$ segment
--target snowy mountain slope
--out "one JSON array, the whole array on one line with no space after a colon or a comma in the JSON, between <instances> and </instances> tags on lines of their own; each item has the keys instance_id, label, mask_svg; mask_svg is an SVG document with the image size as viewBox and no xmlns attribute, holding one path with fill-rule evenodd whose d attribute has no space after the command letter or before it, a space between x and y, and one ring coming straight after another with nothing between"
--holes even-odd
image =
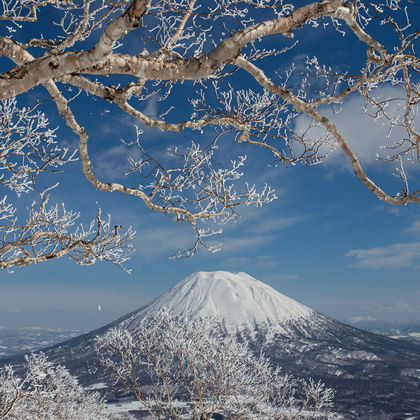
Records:
<instances>
[{"instance_id":1,"label":"snowy mountain slope","mask_svg":"<svg viewBox=\"0 0 420 420\"><path fill-rule=\"evenodd\" d=\"M371 413L367 418L376 419L393 417L379 417L384 413L420 415L420 345L384 337L349 326L321 314L283 295L261 282L244 273L218 272L209 273L201 272L191 275L148 305L133 312L106 326L63 343L47 348L46 352L54 362L64 364L87 385L107 381L107 374L100 366L95 350L95 337L116 326L127 328L135 333L141 319L164 309L173 316L185 316L189 319L213 317L218 319L224 324L227 334L234 333L248 340L257 352L263 351L276 364L299 377L312 377L323 381L336 389L336 406L338 411L347 413L350 419L362 414ZM21 366L22 357L3 359L0 364L11 363Z\"/></svg>"},{"instance_id":2,"label":"snowy mountain slope","mask_svg":"<svg viewBox=\"0 0 420 420\"><path fill-rule=\"evenodd\" d=\"M287 333L288 327L300 324L311 318L315 314L313 310L278 292L269 286L244 273L233 273L222 271L214 272L198 272L191 275L157 298L149 305L126 322L126 326L132 330L136 328L136 320L151 315L164 308L172 317L185 316L189 320L213 318L221 322L230 334L238 330L253 331L256 327L263 328L270 328Z\"/></svg>"}]
</instances>

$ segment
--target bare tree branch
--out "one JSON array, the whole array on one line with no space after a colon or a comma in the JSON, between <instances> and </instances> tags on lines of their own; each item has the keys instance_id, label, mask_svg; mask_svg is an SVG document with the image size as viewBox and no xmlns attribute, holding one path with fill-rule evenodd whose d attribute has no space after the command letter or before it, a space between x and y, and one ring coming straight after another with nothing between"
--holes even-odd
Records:
<instances>
[{"instance_id":1,"label":"bare tree branch","mask_svg":"<svg viewBox=\"0 0 420 420\"><path fill-rule=\"evenodd\" d=\"M60 210L58 205L48 207L48 196L45 196L39 207L34 203L29 210L28 219L20 225L13 209L6 203L6 196L0 203L0 233L1 237L0 258L0 268L6 268L23 266L48 260L66 255L77 263L83 265L90 265L99 260L111 262L123 268L123 264L133 252L131 242L135 234L130 228L124 233L120 233L121 226L111 226L109 215L107 220L102 219L100 209L96 219L86 228L81 225L75 227L76 221L81 216L73 211L67 211L63 204Z\"/></svg>"},{"instance_id":2,"label":"bare tree branch","mask_svg":"<svg viewBox=\"0 0 420 420\"><path fill-rule=\"evenodd\" d=\"M298 163L312 165L321 163L336 149L341 150L361 182L381 200L394 205L420 202L419 186L412 186L414 176L409 168L420 163L420 141L418 117L420 61L416 53L420 32L412 28L413 6L385 0L348 2L343 0L308 1L300 7L278 0L212 0L206 3L198 0L137 0L115 3L108 0L88 0L57 2L26 0L4 0L0 15L16 25L38 24L38 10L54 10L53 23L58 30L48 38L41 31L18 43L11 27L8 36L0 36L0 54L17 64L0 75L0 99L8 100L40 85L45 87L67 124L79 139L79 151L84 175L95 188L104 191L117 191L141 199L147 207L170 217L177 222L187 221L197 234L193 246L178 256L194 255L201 244L213 251L219 248L204 239L221 231L208 222L224 223L238 215L241 206L267 204L275 197L272 189L266 185L260 191L251 183L239 185L246 157L240 152L228 159L222 154L228 134L237 143L245 143L268 151L287 168ZM135 139L125 143L134 145L140 158L130 157L127 181L103 179L94 164L87 131L77 120L67 89L76 87L83 99L100 98L114 112L124 113L138 122ZM361 112L387 131L377 160L399 163L396 174L402 185L398 192L388 190L377 182L360 159L326 107L330 106L334 114L353 98L359 98ZM362 65L353 74L339 66L325 65L315 56L305 58L301 68L291 61L288 65L276 57L286 57L290 61L291 50L299 47L297 41L288 41L304 26L314 33L326 27L343 35L343 49L356 42ZM25 191L39 171L56 170L62 155L41 155L39 143L32 148L37 159L30 168L21 166L6 151L2 172L3 185L10 187L10 178ZM181 133L179 144L173 144L169 152L160 150L156 141L150 144L141 127L150 127L165 132ZM307 129L297 128L303 119L308 120ZM179 86L182 82L186 87L181 102ZM157 105L155 114L148 111L149 103ZM381 92L393 90L390 98ZM211 140L205 140L212 129Z\"/></svg>"}]
</instances>

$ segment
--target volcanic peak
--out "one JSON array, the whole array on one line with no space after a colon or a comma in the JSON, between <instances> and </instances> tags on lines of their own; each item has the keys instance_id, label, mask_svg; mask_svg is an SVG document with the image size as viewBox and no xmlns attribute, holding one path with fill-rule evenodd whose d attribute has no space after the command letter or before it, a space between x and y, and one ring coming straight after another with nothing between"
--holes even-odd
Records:
<instances>
[{"instance_id":1,"label":"volcanic peak","mask_svg":"<svg viewBox=\"0 0 420 420\"><path fill-rule=\"evenodd\" d=\"M278 292L266 284L245 273L234 273L223 271L198 272L191 275L157 298L149 305L137 314L136 318L150 315L164 309L172 316L186 316L189 320L210 318L219 320L229 330L233 330L245 328L251 330L258 326L272 326L291 323L304 319L310 318L313 314L313 310Z\"/></svg>"}]
</instances>

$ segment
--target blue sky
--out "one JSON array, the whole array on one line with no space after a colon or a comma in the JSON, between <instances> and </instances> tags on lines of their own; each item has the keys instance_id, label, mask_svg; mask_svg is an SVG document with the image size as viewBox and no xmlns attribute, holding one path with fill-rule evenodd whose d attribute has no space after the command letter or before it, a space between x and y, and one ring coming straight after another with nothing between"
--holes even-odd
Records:
<instances>
[{"instance_id":1,"label":"blue sky","mask_svg":"<svg viewBox=\"0 0 420 420\"><path fill-rule=\"evenodd\" d=\"M132 271L131 275L109 264L99 263L90 267L80 267L65 259L39 264L15 270L13 274L0 271L0 325L14 328L30 326L61 328L93 329L143 305L193 272L219 270L244 271L304 304L343 321L358 317L392 321L420 321L420 207L415 205L395 207L379 201L356 177L340 153L334 153L324 164L315 166L275 167L266 165L272 160L266 154L243 144L239 145L226 141L225 152L230 156L246 153L248 157L245 175L248 181L261 186L266 180L276 191L279 198L261 209L245 208L237 222L226 225L220 239L223 244L222 250L214 255L202 250L193 259L171 260L167 257L192 245L193 233L187 226L175 224L168 219L149 210L137 199L117 193L103 193L96 191L82 175L80 161L69 165L59 177L60 186L51 198L83 213L84 221L94 217L98 206L112 214L114 222L133 226L137 232L135 243L137 251L127 265ZM74 113L88 130L97 172L104 180L118 177L126 168L126 158L137 151L121 145L120 138L128 140L134 135L134 121L103 101L93 101L82 97L74 101ZM375 176L383 186L398 193L399 184L391 174L392 166L375 161L375 152L385 136L385 129L361 116L357 109L360 104L357 98L351 98L341 113L333 117L357 152L369 175ZM327 42L331 48L341 41L340 35L327 30L308 37L305 29L299 33L303 46L286 55L298 63L309 51L332 63L356 68L364 52L349 44L335 54L328 54L332 50L319 47ZM43 110L47 113L52 127L59 126L60 142L71 148L76 147L77 139L64 125L51 103L45 103ZM155 147L164 149L181 138L177 135L144 129L144 140ZM45 97L44 91L38 87L22 99L26 103ZM180 142L195 140L197 133L185 131ZM412 169L408 175L414 180L419 178L419 171ZM160 105L150 101L148 111L153 112ZM185 93L188 87L186 83L178 88ZM285 61L279 60L275 65L281 69ZM304 125L304 117L297 122ZM347 55L352 55L351 65Z\"/></svg>"}]
</instances>

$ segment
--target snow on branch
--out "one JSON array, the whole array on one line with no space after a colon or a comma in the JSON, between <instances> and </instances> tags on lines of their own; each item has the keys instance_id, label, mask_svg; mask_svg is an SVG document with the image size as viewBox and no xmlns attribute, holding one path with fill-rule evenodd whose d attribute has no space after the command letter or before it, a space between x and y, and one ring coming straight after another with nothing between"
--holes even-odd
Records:
<instances>
[{"instance_id":1,"label":"snow on branch","mask_svg":"<svg viewBox=\"0 0 420 420\"><path fill-rule=\"evenodd\" d=\"M32 174L54 170L72 157L54 142L58 132L43 128L45 117L34 109L20 112L21 119L15 127L14 97L27 94L33 87L44 86L67 124L79 138L79 152L84 174L93 186L102 191L117 191L141 199L149 209L191 224L196 233L196 244L179 256L194 255L200 244L217 251L218 246L206 244L205 237L214 235L220 228L212 229L212 222L224 222L239 213L241 206L266 204L275 197L269 186L259 193L250 181L242 190L238 184L244 161L242 148L259 148L269 152L266 163L280 162L288 168L296 164L321 164L336 148L348 160L360 182L381 200L396 205L420 202L420 187L409 168L420 165L420 139L418 110L420 99L418 44L420 35L414 24L415 6L408 2L386 0L349 2L344 0L306 1L300 6L285 0L137 0L118 2L103 0L69 0L56 2L28 0L2 0L1 17L28 28L29 35L18 38L15 29L8 28L9 36L0 36L0 54L16 63L0 75L0 95L5 125L0 128L7 140L2 146L7 165L0 160L4 174L0 182L19 193L33 187ZM122 182L116 177L108 182L100 179L88 139L94 135L76 121L76 102L69 99L68 89L76 87L83 100L103 101L111 112L122 112L138 122L146 134L135 140L141 152L141 160L132 159L128 176L139 175L141 181L133 185L129 180ZM356 97L362 114L372 117L372 126L388 128L378 155L378 160L398 162L397 176L401 183L395 192L386 182L383 186L369 173L335 118ZM314 53L303 56L299 49L306 38L323 30L338 36L336 53L353 50L359 66L348 69L348 60L324 62ZM170 159L166 153L167 144L159 150L152 130L179 133L179 141L173 140ZM43 31L36 11L42 7L52 15L51 30ZM17 128L32 126L32 137L24 137ZM25 152L32 147L37 152L27 162ZM298 123L309 120L307 129L301 130ZM207 140L211 129L218 141ZM224 158L229 155L233 162L228 166ZM302 37L299 29L305 26L307 30ZM230 154L232 144L239 152ZM329 49L329 43L316 48ZM368 132L366 142L373 140ZM398 107L399 113L389 112ZM149 105L156 109L149 113ZM231 134L232 142L225 140Z\"/></svg>"},{"instance_id":2,"label":"snow on branch","mask_svg":"<svg viewBox=\"0 0 420 420\"><path fill-rule=\"evenodd\" d=\"M110 216L106 219L102 219L100 209L97 218L91 222L87 228L76 223L81 214L66 209L64 205L48 207L48 196L47 194L39 205L34 202L28 212L28 218L21 224L18 219L13 208L6 201L6 196L0 203L0 233L1 237L0 258L0 267L5 268L24 266L33 263L37 263L66 255L77 263L83 265L89 265L99 261L107 261L122 267L133 251L131 242L135 234L130 227L124 233L121 226L111 226Z\"/></svg>"},{"instance_id":3,"label":"snow on branch","mask_svg":"<svg viewBox=\"0 0 420 420\"><path fill-rule=\"evenodd\" d=\"M15 98L0 101L0 133L2 140L0 147L0 184L15 193L17 197L4 195L0 202L0 267L8 269L33 263L37 263L66 255L78 263L84 265L92 264L98 261L107 261L122 267L133 251L131 242L135 234L130 227L124 232L122 226L111 226L110 217L103 219L99 208L98 216L85 228L82 224L78 225L79 213L67 209L64 205L48 206L48 192L57 187L58 183L40 190L36 184L36 179L41 173L56 174L64 165L76 160L75 152L71 153L66 148L62 149L57 144L55 130L48 129L48 121L44 114L34 108L18 108ZM26 217L22 217L22 193L32 193L38 194L40 201L39 205L34 201L28 210Z\"/></svg>"},{"instance_id":4,"label":"snow on branch","mask_svg":"<svg viewBox=\"0 0 420 420\"><path fill-rule=\"evenodd\" d=\"M0 20L7 20L15 22L37 22L37 13L38 9L52 3L56 3L56 0L38 0L2 0L0 8ZM63 4L67 3L64 0L62 3ZM58 5L61 3L57 1Z\"/></svg>"},{"instance_id":5,"label":"snow on branch","mask_svg":"<svg viewBox=\"0 0 420 420\"><path fill-rule=\"evenodd\" d=\"M183 151L175 147L167 150L167 157L163 164L145 151L141 143L141 133L137 127L137 138L136 143L143 157L139 160L129 159L130 167L129 173L135 173L140 175L141 179L149 183L142 182L139 188L147 197L148 202L152 205L159 208L161 212L171 217L177 222L187 222L193 227L196 233L196 240L192 248L186 251L177 253L177 257L194 256L198 246L202 245L212 252L218 251L219 246L210 246L205 243L205 238L221 233L221 229L211 230L199 225L209 220L215 221L221 226L237 215L236 208L240 206L253 206L260 207L277 198L273 189L267 185L260 191L253 185L245 184L242 190L238 190L238 181L243 175L242 170L245 164L246 156L240 156L235 160L231 160L229 167L224 167L214 158L218 147L217 140L204 149L198 144L193 143Z\"/></svg>"},{"instance_id":6,"label":"snow on branch","mask_svg":"<svg viewBox=\"0 0 420 420\"><path fill-rule=\"evenodd\" d=\"M62 366L54 366L47 358L43 352L25 357L27 372L23 377L17 376L10 365L0 369L0 419L34 419L91 420L123 420L120 416L111 413L103 400L98 393L90 393L85 391L76 378L71 375L67 369Z\"/></svg>"},{"instance_id":7,"label":"snow on branch","mask_svg":"<svg viewBox=\"0 0 420 420\"><path fill-rule=\"evenodd\" d=\"M36 107L30 109L18 107L15 98L0 100L0 136L2 140L0 144L0 185L4 186L13 191L18 195L28 192L32 189L37 189L35 183L35 177L42 172L57 172L62 165L75 160L76 151L70 153L68 149L59 147L56 138L56 130L48 129L48 120L42 112L36 111Z\"/></svg>"}]
</instances>

